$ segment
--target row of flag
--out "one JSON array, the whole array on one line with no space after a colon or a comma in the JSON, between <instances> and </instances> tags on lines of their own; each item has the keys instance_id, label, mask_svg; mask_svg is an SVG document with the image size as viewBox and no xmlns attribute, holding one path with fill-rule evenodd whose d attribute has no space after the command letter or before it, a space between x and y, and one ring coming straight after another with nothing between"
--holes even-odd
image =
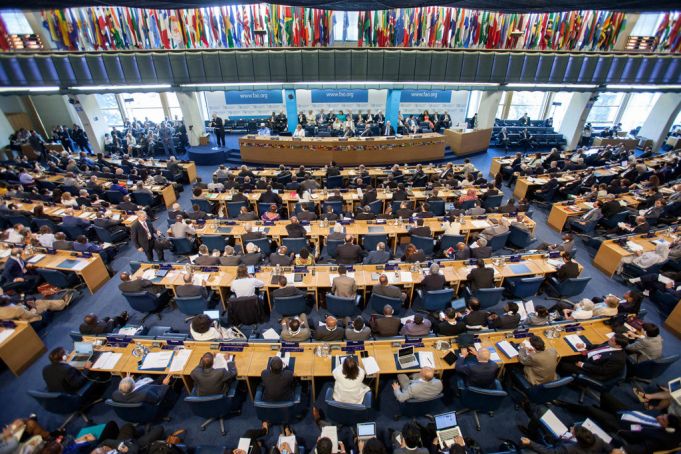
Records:
<instances>
[{"instance_id":1,"label":"row of flag","mask_svg":"<svg viewBox=\"0 0 681 454\"><path fill-rule=\"evenodd\" d=\"M330 46L333 41L333 11L308 8L263 4L252 4L170 10L158 9L142 9L122 7L97 7L42 10L43 25L59 48L69 50L169 49L260 47L271 47L288 46L301 47Z\"/></svg>"},{"instance_id":2,"label":"row of flag","mask_svg":"<svg viewBox=\"0 0 681 454\"><path fill-rule=\"evenodd\" d=\"M350 24L347 13L327 10L259 3L261 4L220 6L189 9L144 9L121 7L98 7L46 10L42 12L43 24L52 39L63 50L167 49L275 47L304 47L331 46L334 41L334 29L339 25L344 41L351 27L357 26L358 43L359 47L432 47L455 48L567 50L599 51L612 50L626 23L625 13L609 11L576 11L549 13L505 13L446 7L428 7L359 12L357 24ZM681 14L667 13L656 34L656 50L671 52L681 52Z\"/></svg>"}]
</instances>

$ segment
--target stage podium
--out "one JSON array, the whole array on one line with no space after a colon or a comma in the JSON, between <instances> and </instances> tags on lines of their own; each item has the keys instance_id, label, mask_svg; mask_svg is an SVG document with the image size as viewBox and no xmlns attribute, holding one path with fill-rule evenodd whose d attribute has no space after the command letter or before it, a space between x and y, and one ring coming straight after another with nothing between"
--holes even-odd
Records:
<instances>
[{"instance_id":1,"label":"stage podium","mask_svg":"<svg viewBox=\"0 0 681 454\"><path fill-rule=\"evenodd\" d=\"M452 150L456 156L463 156L487 150L491 139L493 128L486 129L445 129L444 134L446 143Z\"/></svg>"}]
</instances>

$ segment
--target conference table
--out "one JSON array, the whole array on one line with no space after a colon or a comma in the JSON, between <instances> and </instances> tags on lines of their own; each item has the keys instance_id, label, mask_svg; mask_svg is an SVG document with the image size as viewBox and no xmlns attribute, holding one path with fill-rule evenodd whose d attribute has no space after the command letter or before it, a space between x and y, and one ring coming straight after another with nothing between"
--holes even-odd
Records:
<instances>
[{"instance_id":1,"label":"conference table","mask_svg":"<svg viewBox=\"0 0 681 454\"><path fill-rule=\"evenodd\" d=\"M589 202L584 197L580 197L573 200L553 203L547 221L548 225L559 232L562 231L569 218L581 215L593 208L593 202ZM619 201L622 206L633 208L637 207L646 198L633 194L621 194L615 200Z\"/></svg>"},{"instance_id":2,"label":"conference table","mask_svg":"<svg viewBox=\"0 0 681 454\"><path fill-rule=\"evenodd\" d=\"M458 346L454 337L426 337L418 339L400 337L360 342L318 342L282 343L278 341L249 341L245 340L223 341L174 341L143 339L119 336L108 344L106 337L84 336L83 341L93 343L98 356L107 353L121 354L117 358L102 362L96 367L89 367L92 372L105 372L120 376L131 375L171 376L182 381L188 393L193 389L193 383L190 374L199 365L201 357L208 352L216 354L222 352L233 360L237 371L236 379L245 382L252 400L257 382L272 356L283 353L288 356L295 377L310 384L313 400L317 393L317 379L322 380L331 378L334 365L340 364L341 358L351 354L357 356L361 367L366 369L365 360L359 353L364 352L375 360L378 370L369 369L372 374L366 375L377 395L381 382L389 380L399 373L414 373L420 371L420 366L412 369L401 369L397 367L396 356L398 349L407 346L413 346L416 352L432 352L434 364L429 364L440 377L445 371L455 369L443 359L450 351L458 352ZM518 357L508 355L496 344L505 340L518 344L524 339L512 339L513 331L487 331L475 333L480 347L493 349L499 357L495 358L503 373L506 366L518 364ZM543 338L547 346L557 349L560 358L579 354L568 342L565 337L574 333L562 329L560 324L530 328L529 333ZM584 337L590 344L595 345L605 342L612 331L605 323L605 318L579 322L577 334ZM165 367L145 369L144 360L148 354L169 351L173 352Z\"/></svg>"},{"instance_id":3,"label":"conference table","mask_svg":"<svg viewBox=\"0 0 681 454\"><path fill-rule=\"evenodd\" d=\"M609 138L603 137L594 137L592 145L593 147L616 146L622 145L626 150L633 150L637 148L639 144L639 139L634 138L622 137Z\"/></svg>"},{"instance_id":4,"label":"conference table","mask_svg":"<svg viewBox=\"0 0 681 454\"><path fill-rule=\"evenodd\" d=\"M531 191L540 187L549 181L554 176L559 184L571 183L580 179L585 171L567 171L565 172L559 172L552 174L542 174L538 176L522 176L517 178L514 189L513 195L518 199L525 199ZM610 166L602 168L598 168L593 174L596 178L613 177L623 172L626 168L618 165L616 166Z\"/></svg>"},{"instance_id":5,"label":"conference table","mask_svg":"<svg viewBox=\"0 0 681 454\"><path fill-rule=\"evenodd\" d=\"M45 352L46 348L43 342L28 321L15 321L7 322L0 322L0 359L15 376L18 376Z\"/></svg>"},{"instance_id":6,"label":"conference table","mask_svg":"<svg viewBox=\"0 0 681 454\"><path fill-rule=\"evenodd\" d=\"M343 138L339 137L308 137L304 138L248 135L239 138L241 158L245 162L269 164L306 165L323 165L334 161L340 165L369 165L416 162L444 159L445 139L443 135L435 133L425 133L407 136L388 136Z\"/></svg>"},{"instance_id":7,"label":"conference table","mask_svg":"<svg viewBox=\"0 0 681 454\"><path fill-rule=\"evenodd\" d=\"M130 158L127 160L136 165L157 170L160 169L167 170L167 160L136 158ZM196 181L197 175L197 169L195 163L191 161L182 161L178 160L176 162L182 171L187 175L189 183ZM104 160L117 166L121 166L122 159L104 158Z\"/></svg>"},{"instance_id":8,"label":"conference table","mask_svg":"<svg viewBox=\"0 0 681 454\"><path fill-rule=\"evenodd\" d=\"M636 250L643 252L654 251L657 245L656 241L664 240L670 243L675 240L679 232L670 233L669 229L665 229L645 234L621 237L616 239L609 239L602 242L593 260L593 264L599 269L611 277L615 274L621 263L623 258L634 255Z\"/></svg>"},{"instance_id":9,"label":"conference table","mask_svg":"<svg viewBox=\"0 0 681 454\"><path fill-rule=\"evenodd\" d=\"M53 204L47 205L43 202L37 201L33 201L29 202L11 198L7 200L8 204L14 205L19 210L27 211L32 213L35 207L39 205L43 206L43 211L46 216L57 218L63 218L66 214L66 210L73 207L68 207L61 204ZM133 214L128 214L126 211L108 208L103 213L105 217L116 221L120 221L124 226L128 227L134 223L137 219L137 215ZM96 219L96 214L99 210L95 207L85 207L81 209L74 209L73 216L90 222Z\"/></svg>"},{"instance_id":10,"label":"conference table","mask_svg":"<svg viewBox=\"0 0 681 454\"><path fill-rule=\"evenodd\" d=\"M482 152L487 150L493 133L493 128L486 128L484 129L445 129L444 134L446 142L456 156L465 156L471 154Z\"/></svg>"}]
</instances>

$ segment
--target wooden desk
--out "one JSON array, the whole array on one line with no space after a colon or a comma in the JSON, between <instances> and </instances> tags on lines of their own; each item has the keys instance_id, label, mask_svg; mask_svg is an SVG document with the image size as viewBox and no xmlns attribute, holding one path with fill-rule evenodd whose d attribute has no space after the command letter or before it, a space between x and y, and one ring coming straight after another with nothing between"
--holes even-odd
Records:
<instances>
[{"instance_id":1,"label":"wooden desk","mask_svg":"<svg viewBox=\"0 0 681 454\"><path fill-rule=\"evenodd\" d=\"M626 150L633 150L638 147L639 140L634 138L615 138L595 137L592 146L595 147L603 147L608 145L615 146L623 145Z\"/></svg>"},{"instance_id":2,"label":"wooden desk","mask_svg":"<svg viewBox=\"0 0 681 454\"><path fill-rule=\"evenodd\" d=\"M548 225L559 232L562 231L566 223L570 217L578 216L584 214L593 207L593 202L587 202L582 197L574 200L574 204L568 205L564 202L557 202L553 204L547 220ZM619 196L616 200L623 202L629 207L634 208L640 204L640 200L633 195L625 194Z\"/></svg>"},{"instance_id":3,"label":"wooden desk","mask_svg":"<svg viewBox=\"0 0 681 454\"><path fill-rule=\"evenodd\" d=\"M46 348L43 342L34 330L30 323L23 321L14 321L15 328L0 328L0 333L9 330L13 330L12 334L0 344L0 358L14 375L18 376L45 352Z\"/></svg>"},{"instance_id":4,"label":"wooden desk","mask_svg":"<svg viewBox=\"0 0 681 454\"><path fill-rule=\"evenodd\" d=\"M458 130L445 129L444 134L446 143L452 150L456 156L464 156L487 150L491 139L493 128L487 129L468 129L460 131Z\"/></svg>"},{"instance_id":5,"label":"wooden desk","mask_svg":"<svg viewBox=\"0 0 681 454\"><path fill-rule=\"evenodd\" d=\"M560 184L568 183L576 181L582 178L581 172L572 172L568 171L551 174L543 174L536 176L527 176L519 177L516 181L513 195L518 199L526 198L530 190L541 186L549 181L554 175ZM623 168L619 166L611 166L611 167L597 170L594 174L595 178L613 176L621 172Z\"/></svg>"},{"instance_id":6,"label":"wooden desk","mask_svg":"<svg viewBox=\"0 0 681 454\"><path fill-rule=\"evenodd\" d=\"M678 301L675 307L666 319L664 323L667 329L668 329L678 337L681 338L681 304L679 304L680 300Z\"/></svg>"},{"instance_id":7,"label":"wooden desk","mask_svg":"<svg viewBox=\"0 0 681 454\"><path fill-rule=\"evenodd\" d=\"M129 158L129 161L139 166L157 169L167 169L167 160L133 158ZM197 169L195 163L192 161L176 161L178 165L187 175L189 182L192 183L197 179ZM117 166L121 165L121 159L103 158L107 161Z\"/></svg>"},{"instance_id":8,"label":"wooden desk","mask_svg":"<svg viewBox=\"0 0 681 454\"><path fill-rule=\"evenodd\" d=\"M612 277L618 269L623 258L634 254L624 247L617 244L616 240L611 239L602 242L593 260L593 264L600 270ZM642 247L644 252L654 251L656 246L652 241L658 239L664 239L671 243L674 239L669 236L666 230L656 232L656 236L652 238L646 238L645 235L639 235L628 237L626 239Z\"/></svg>"},{"instance_id":9,"label":"wooden desk","mask_svg":"<svg viewBox=\"0 0 681 454\"><path fill-rule=\"evenodd\" d=\"M48 216L62 219L65 215L65 209L70 208L60 204L52 206L46 206L44 203L36 201L30 202L24 202L18 199L8 199L8 202L16 206L20 210L31 212L38 204L44 207L44 213ZM125 211L109 208L105 210L111 213L113 220L121 222L124 226L128 227L134 223L137 219L136 214L128 215ZM74 209L74 216L91 222L96 219L97 208L85 207L82 209Z\"/></svg>"},{"instance_id":10,"label":"wooden desk","mask_svg":"<svg viewBox=\"0 0 681 454\"><path fill-rule=\"evenodd\" d=\"M445 144L444 136L434 133L415 136L392 137L352 138L345 140L338 138L306 138L296 139L289 137L244 136L239 140L242 161L270 164L285 163L291 165L323 165L333 161L341 165L368 165L413 162L443 159Z\"/></svg>"}]
</instances>

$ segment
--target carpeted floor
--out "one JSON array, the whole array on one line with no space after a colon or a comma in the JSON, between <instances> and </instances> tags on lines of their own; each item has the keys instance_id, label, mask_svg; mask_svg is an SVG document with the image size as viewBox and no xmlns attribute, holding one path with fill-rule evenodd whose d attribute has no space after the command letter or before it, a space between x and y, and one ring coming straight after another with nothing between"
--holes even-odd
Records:
<instances>
[{"instance_id":1,"label":"carpeted floor","mask_svg":"<svg viewBox=\"0 0 681 454\"><path fill-rule=\"evenodd\" d=\"M92 312L101 316L114 315L129 308L117 288L119 281L117 275L93 296L88 293L66 310L56 315L52 323L40 333L49 351L59 345L71 348L69 330L77 329L85 314ZM39 414L41 423L48 428L54 428L64 421L62 417L44 412L25 390L43 386L41 370L48 363L47 354L43 356L18 378L5 369L0 374L0 400L8 405L1 411L0 423L6 424L16 417L26 416L33 412ZM188 445L216 445L234 448L245 430L259 426L252 403L247 400L243 406L242 415L226 420L227 436L221 437L215 422L204 432L199 430L201 419L193 415L187 405L180 398L171 413L172 420L165 424L168 429L187 428L186 441ZM520 434L515 425L526 423L527 419L522 410L516 410L509 399L494 416L480 415L483 433L476 432L471 412L463 414L459 419L464 436L476 438L485 452L494 452L502 439L518 440ZM619 296L628 289L594 268L583 244L578 240L578 261L585 267L583 275L593 277L584 295L589 297L611 293ZM380 432L401 428L408 419L393 420L397 406L389 386L390 380L384 379L375 407L375 419ZM294 425L294 429L308 448L314 445L319 432L308 411L305 417ZM534 219L537 223L536 236L541 241L558 241L560 236L546 225L547 212L535 208ZM187 330L183 315L178 312L165 311L160 321L152 317L145 324L162 324L183 332ZM129 260L142 260L144 256L128 246L123 248L113 263L113 269L117 272L128 269ZM487 152L469 157L475 166L487 175L492 157L501 156L505 152L491 149ZM88 413L98 423L116 419L115 414L103 404L98 404ZM663 329L665 355L681 350L681 341ZM663 325L662 320L647 299L643 306L648 309L647 320ZM681 375L681 364L675 364L659 382L666 382L669 378ZM207 182L210 178L215 166L198 168L199 175ZM189 206L190 191L186 190L181 194L180 201L184 209ZM629 402L633 402L626 385L616 392ZM80 419L69 425L70 432L75 432L84 425ZM461 409L457 399L448 398L447 408ZM162 211L157 222L159 228L166 228L166 215ZM228 147L238 147L237 137L228 137ZM278 434L278 427L267 436L267 441L273 442ZM141 320L142 315L132 312L132 323ZM577 391L570 391L567 400L577 399ZM558 409L568 423L572 418ZM505 187L504 192L509 196L511 191ZM322 383L318 381L317 390L321 389ZM540 296L534 302L544 300Z\"/></svg>"}]
</instances>

